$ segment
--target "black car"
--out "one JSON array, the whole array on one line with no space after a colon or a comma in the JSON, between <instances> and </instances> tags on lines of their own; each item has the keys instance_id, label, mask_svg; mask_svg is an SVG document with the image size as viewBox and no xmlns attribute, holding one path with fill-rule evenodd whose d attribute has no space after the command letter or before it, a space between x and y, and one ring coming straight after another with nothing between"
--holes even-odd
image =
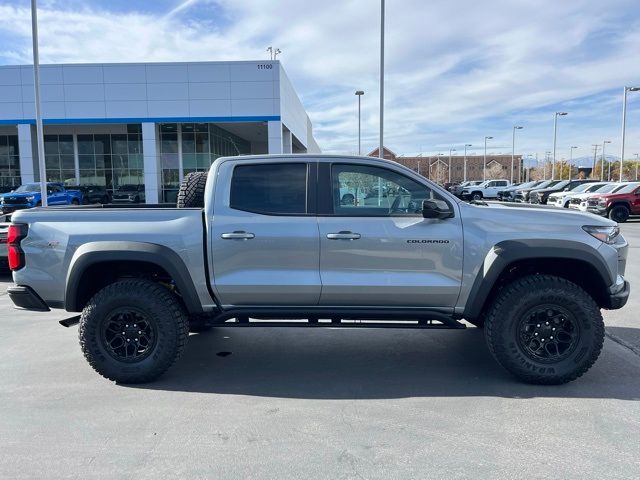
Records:
<instances>
[{"instance_id":1,"label":"black car","mask_svg":"<svg viewBox=\"0 0 640 480\"><path fill-rule=\"evenodd\" d=\"M145 203L145 185L123 185L114 190L112 197L112 203Z\"/></svg>"},{"instance_id":2,"label":"black car","mask_svg":"<svg viewBox=\"0 0 640 480\"><path fill-rule=\"evenodd\" d=\"M111 202L111 196L108 190L104 186L92 185L82 185L80 186L68 187L75 190L79 190L82 194L82 204L92 204L96 203L107 204Z\"/></svg>"},{"instance_id":3,"label":"black car","mask_svg":"<svg viewBox=\"0 0 640 480\"><path fill-rule=\"evenodd\" d=\"M552 186L546 188L534 190L530 192L529 199L530 203L546 204L550 194L562 191L569 191L582 184L595 182L597 180L591 180L577 179L575 180L567 180L561 181Z\"/></svg>"}]
</instances>

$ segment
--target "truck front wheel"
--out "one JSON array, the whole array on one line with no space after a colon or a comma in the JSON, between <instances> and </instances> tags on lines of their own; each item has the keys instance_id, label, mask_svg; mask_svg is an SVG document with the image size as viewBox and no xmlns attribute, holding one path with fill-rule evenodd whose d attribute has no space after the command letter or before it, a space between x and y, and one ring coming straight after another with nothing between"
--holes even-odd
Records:
<instances>
[{"instance_id":1,"label":"truck front wheel","mask_svg":"<svg viewBox=\"0 0 640 480\"><path fill-rule=\"evenodd\" d=\"M94 370L106 378L121 383L142 383L152 381L169 369L182 353L188 337L188 326L187 317L182 306L175 296L160 284L140 279L127 279L108 285L92 297L82 312L79 329L80 344L85 357Z\"/></svg>"},{"instance_id":2,"label":"truck front wheel","mask_svg":"<svg viewBox=\"0 0 640 480\"><path fill-rule=\"evenodd\" d=\"M617 205L610 209L608 214L608 218L618 223L623 223L627 221L630 215L630 212L628 207L624 205Z\"/></svg>"},{"instance_id":3,"label":"truck front wheel","mask_svg":"<svg viewBox=\"0 0 640 480\"><path fill-rule=\"evenodd\" d=\"M537 384L563 384L580 377L593 365L600 353L604 340L604 324L598 305L581 287L565 279L549 275L531 275L516 280L502 289L495 299L486 316L485 323L485 335L490 352L504 368L525 382Z\"/></svg>"}]
</instances>

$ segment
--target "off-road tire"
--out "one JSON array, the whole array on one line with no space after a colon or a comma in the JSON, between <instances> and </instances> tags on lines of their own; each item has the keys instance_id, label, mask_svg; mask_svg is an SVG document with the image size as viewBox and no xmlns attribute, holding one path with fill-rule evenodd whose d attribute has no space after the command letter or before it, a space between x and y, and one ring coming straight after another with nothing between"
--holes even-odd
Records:
<instances>
[{"instance_id":1,"label":"off-road tire","mask_svg":"<svg viewBox=\"0 0 640 480\"><path fill-rule=\"evenodd\" d=\"M188 336L188 328L187 317L182 306L176 297L161 285L147 280L137 279L129 279L115 282L105 287L93 296L83 310L80 321L79 330L80 343L84 356L94 370L107 379L121 383L145 383L156 379L172 366L183 352ZM139 361L133 362L120 361L108 352L103 339L103 325L116 309L132 307L145 313L155 329L155 341L150 353Z\"/></svg>"},{"instance_id":2,"label":"off-road tire","mask_svg":"<svg viewBox=\"0 0 640 480\"><path fill-rule=\"evenodd\" d=\"M484 199L483 198L483 194L480 192L473 192L471 195L471 199L476 201Z\"/></svg>"},{"instance_id":3,"label":"off-road tire","mask_svg":"<svg viewBox=\"0 0 640 480\"><path fill-rule=\"evenodd\" d=\"M628 207L624 205L616 205L608 211L608 218L618 223L625 223L628 219L630 215L630 211Z\"/></svg>"},{"instance_id":4,"label":"off-road tire","mask_svg":"<svg viewBox=\"0 0 640 480\"><path fill-rule=\"evenodd\" d=\"M485 336L491 354L506 370L527 383L540 384L563 384L576 379L585 373L596 361L601 351L604 340L604 325L600 309L593 299L579 286L565 279L550 275L531 275L518 279L504 287L497 295L487 313L485 320ZM546 305L557 306L571 314L578 328L575 348L569 352L567 357L555 362L542 362L533 358L526 351L519 340L521 322L531 310Z\"/></svg>"},{"instance_id":5,"label":"off-road tire","mask_svg":"<svg viewBox=\"0 0 640 480\"><path fill-rule=\"evenodd\" d=\"M177 198L177 208L204 208L204 195L208 172L192 172L184 178L180 186Z\"/></svg>"}]
</instances>

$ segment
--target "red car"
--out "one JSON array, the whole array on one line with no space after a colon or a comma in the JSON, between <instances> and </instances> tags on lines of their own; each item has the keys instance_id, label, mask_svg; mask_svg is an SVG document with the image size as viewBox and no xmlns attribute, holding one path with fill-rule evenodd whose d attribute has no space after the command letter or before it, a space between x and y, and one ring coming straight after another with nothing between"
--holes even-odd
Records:
<instances>
[{"instance_id":1,"label":"red car","mask_svg":"<svg viewBox=\"0 0 640 480\"><path fill-rule=\"evenodd\" d=\"M595 195L588 199L588 211L599 215L606 216L612 220L621 223L626 222L629 217L635 215L640 215L640 182L632 182L614 193Z\"/></svg>"}]
</instances>

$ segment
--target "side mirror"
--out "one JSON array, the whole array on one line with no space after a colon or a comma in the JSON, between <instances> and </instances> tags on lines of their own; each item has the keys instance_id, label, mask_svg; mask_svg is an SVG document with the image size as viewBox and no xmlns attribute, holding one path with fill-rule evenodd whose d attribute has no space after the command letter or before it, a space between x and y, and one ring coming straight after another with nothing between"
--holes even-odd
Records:
<instances>
[{"instance_id":1,"label":"side mirror","mask_svg":"<svg viewBox=\"0 0 640 480\"><path fill-rule=\"evenodd\" d=\"M422 206L422 213L424 218L432 218L443 219L450 218L454 216L453 212L450 207L445 201L441 200L424 200Z\"/></svg>"}]
</instances>

